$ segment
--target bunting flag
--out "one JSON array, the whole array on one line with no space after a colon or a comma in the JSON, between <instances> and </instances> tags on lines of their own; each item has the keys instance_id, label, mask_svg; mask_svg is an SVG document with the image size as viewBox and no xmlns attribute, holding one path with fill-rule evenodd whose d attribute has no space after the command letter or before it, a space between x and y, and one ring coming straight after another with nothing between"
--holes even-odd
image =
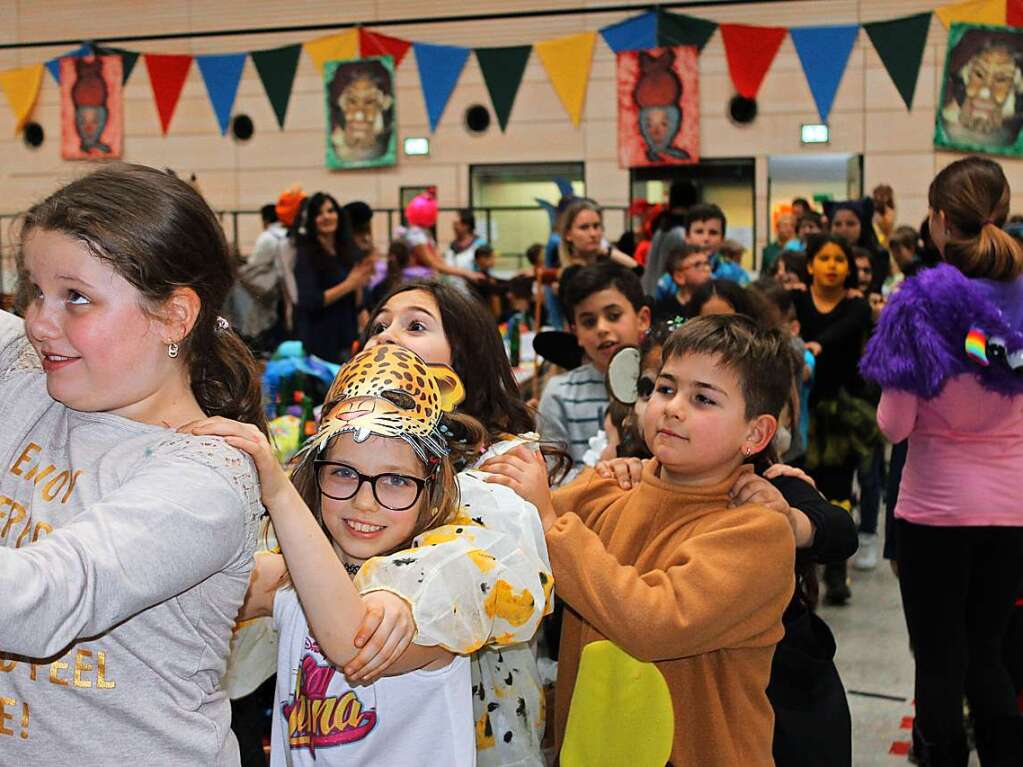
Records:
<instances>
[{"instance_id":1,"label":"bunting flag","mask_svg":"<svg viewBox=\"0 0 1023 767\"><path fill-rule=\"evenodd\" d=\"M225 135L229 125L230 117L239 86L247 53L211 55L201 55L196 58L209 98L219 124L221 135Z\"/></svg>"},{"instance_id":2,"label":"bunting flag","mask_svg":"<svg viewBox=\"0 0 1023 767\"><path fill-rule=\"evenodd\" d=\"M532 47L527 45L519 46L475 49L475 53L499 123L502 132L505 131L512 107L524 73Z\"/></svg>"},{"instance_id":3,"label":"bunting flag","mask_svg":"<svg viewBox=\"0 0 1023 767\"><path fill-rule=\"evenodd\" d=\"M278 48L251 52L251 56L262 84L273 109L280 128L283 129L302 46L297 44Z\"/></svg>"},{"instance_id":4,"label":"bunting flag","mask_svg":"<svg viewBox=\"0 0 1023 767\"><path fill-rule=\"evenodd\" d=\"M55 83L59 85L60 81L60 59L66 57L78 57L92 55L92 46L88 44L83 44L78 48L68 52L60 56L55 57L45 62L46 68L54 80Z\"/></svg>"},{"instance_id":5,"label":"bunting flag","mask_svg":"<svg viewBox=\"0 0 1023 767\"><path fill-rule=\"evenodd\" d=\"M15 135L19 132L27 121L33 110L41 85L45 65L42 63L34 65L0 72L0 88L3 92L15 116Z\"/></svg>"},{"instance_id":6,"label":"bunting flag","mask_svg":"<svg viewBox=\"0 0 1023 767\"><path fill-rule=\"evenodd\" d=\"M859 25L829 26L793 28L789 30L819 114L821 122L827 123L834 99L859 32Z\"/></svg>"},{"instance_id":7,"label":"bunting flag","mask_svg":"<svg viewBox=\"0 0 1023 767\"><path fill-rule=\"evenodd\" d=\"M469 56L470 49L457 46L439 45L413 42L412 46L414 50L431 131L435 131L445 108Z\"/></svg>"},{"instance_id":8,"label":"bunting flag","mask_svg":"<svg viewBox=\"0 0 1023 767\"><path fill-rule=\"evenodd\" d=\"M1006 0L968 0L939 8L934 11L946 28L956 22L963 22L975 24L1000 25L1006 25Z\"/></svg>"},{"instance_id":9,"label":"bunting flag","mask_svg":"<svg viewBox=\"0 0 1023 767\"><path fill-rule=\"evenodd\" d=\"M1017 27L1023 26L1023 0L1007 0L1006 9L1006 25Z\"/></svg>"},{"instance_id":10,"label":"bunting flag","mask_svg":"<svg viewBox=\"0 0 1023 767\"><path fill-rule=\"evenodd\" d=\"M654 11L650 11L600 29L600 33L608 46L616 53L639 50L645 50L658 47L658 16Z\"/></svg>"},{"instance_id":11,"label":"bunting flag","mask_svg":"<svg viewBox=\"0 0 1023 767\"><path fill-rule=\"evenodd\" d=\"M888 21L865 23L864 28L894 84L908 109L912 109L915 90L931 20L931 12Z\"/></svg>"},{"instance_id":12,"label":"bunting flag","mask_svg":"<svg viewBox=\"0 0 1023 767\"><path fill-rule=\"evenodd\" d=\"M395 69L399 66L412 44L410 41L392 37L368 30L359 28L359 36L360 54L362 58L373 56L391 56L394 61Z\"/></svg>"},{"instance_id":13,"label":"bunting flag","mask_svg":"<svg viewBox=\"0 0 1023 767\"><path fill-rule=\"evenodd\" d=\"M788 31L787 29L778 27L763 27L735 24L724 24L720 26L723 39L730 76L738 94L749 99L755 99L760 86Z\"/></svg>"},{"instance_id":14,"label":"bunting flag","mask_svg":"<svg viewBox=\"0 0 1023 767\"><path fill-rule=\"evenodd\" d=\"M359 37L358 30L353 28L337 34L319 38L304 44L304 48L311 58L318 71L322 76L324 63L333 60L351 60L359 57Z\"/></svg>"},{"instance_id":15,"label":"bunting flag","mask_svg":"<svg viewBox=\"0 0 1023 767\"><path fill-rule=\"evenodd\" d=\"M673 13L658 9L658 45L671 47L678 46L695 46L700 53L719 26L717 23L689 15Z\"/></svg>"},{"instance_id":16,"label":"bunting flag","mask_svg":"<svg viewBox=\"0 0 1023 767\"><path fill-rule=\"evenodd\" d=\"M534 48L546 71L554 89L575 126L579 127L592 65L592 58L597 32L587 32L537 43Z\"/></svg>"},{"instance_id":17,"label":"bunting flag","mask_svg":"<svg viewBox=\"0 0 1023 767\"><path fill-rule=\"evenodd\" d=\"M122 85L126 84L138 60L141 53L120 48L96 46L95 51L97 55L120 55L122 60Z\"/></svg>"},{"instance_id":18,"label":"bunting flag","mask_svg":"<svg viewBox=\"0 0 1023 767\"><path fill-rule=\"evenodd\" d=\"M163 134L166 135L192 62L192 55L152 54L145 53L144 57L155 100Z\"/></svg>"}]
</instances>

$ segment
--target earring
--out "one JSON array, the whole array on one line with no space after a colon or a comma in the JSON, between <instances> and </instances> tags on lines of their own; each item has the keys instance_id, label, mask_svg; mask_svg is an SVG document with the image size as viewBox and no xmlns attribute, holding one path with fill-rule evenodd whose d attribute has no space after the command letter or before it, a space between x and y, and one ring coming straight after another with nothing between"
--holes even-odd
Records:
<instances>
[{"instance_id":1,"label":"earring","mask_svg":"<svg viewBox=\"0 0 1023 767\"><path fill-rule=\"evenodd\" d=\"M745 446L743 449L743 453L746 458L749 458L752 454L752 452L749 446Z\"/></svg>"},{"instance_id":2,"label":"earring","mask_svg":"<svg viewBox=\"0 0 1023 767\"><path fill-rule=\"evenodd\" d=\"M179 351L179 345L174 342L170 342L167 347L167 354L169 358L177 358Z\"/></svg>"}]
</instances>

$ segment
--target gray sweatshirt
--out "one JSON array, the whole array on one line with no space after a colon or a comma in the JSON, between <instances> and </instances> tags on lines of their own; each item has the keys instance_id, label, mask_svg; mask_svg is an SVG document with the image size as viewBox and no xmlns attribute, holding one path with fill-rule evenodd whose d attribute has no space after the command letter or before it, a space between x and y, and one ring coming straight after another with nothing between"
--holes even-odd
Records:
<instances>
[{"instance_id":1,"label":"gray sweatshirt","mask_svg":"<svg viewBox=\"0 0 1023 767\"><path fill-rule=\"evenodd\" d=\"M0 763L14 765L157 765L175 767L238 765L238 748L230 729L230 704L220 686L233 624L247 586L260 511L258 483L250 461L220 440L188 437L109 414L76 412L49 398L36 355L25 341L20 320L0 311L0 633Z\"/></svg>"}]
</instances>

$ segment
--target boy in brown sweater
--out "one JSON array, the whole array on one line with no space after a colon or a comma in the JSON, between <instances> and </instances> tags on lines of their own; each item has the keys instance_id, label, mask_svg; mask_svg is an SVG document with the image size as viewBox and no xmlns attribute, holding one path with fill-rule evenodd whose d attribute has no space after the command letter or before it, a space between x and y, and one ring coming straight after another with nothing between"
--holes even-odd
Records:
<instances>
[{"instance_id":1,"label":"boy in brown sweater","mask_svg":"<svg viewBox=\"0 0 1023 767\"><path fill-rule=\"evenodd\" d=\"M661 370L641 421L645 440L655 456L644 468L642 483L630 491L589 471L551 496L540 454L520 449L491 460L483 468L537 506L541 514L558 592L567 604L560 647L555 719L556 737L563 767L617 765L692 767L765 767L772 764L772 708L765 694L775 645L783 635L781 617L794 589L794 540L786 516L754 503L732 506L729 492L741 474L751 472L748 459L768 447L794 376L787 340L777 331L762 331L746 317L717 315L689 321L664 344Z\"/></svg>"}]
</instances>

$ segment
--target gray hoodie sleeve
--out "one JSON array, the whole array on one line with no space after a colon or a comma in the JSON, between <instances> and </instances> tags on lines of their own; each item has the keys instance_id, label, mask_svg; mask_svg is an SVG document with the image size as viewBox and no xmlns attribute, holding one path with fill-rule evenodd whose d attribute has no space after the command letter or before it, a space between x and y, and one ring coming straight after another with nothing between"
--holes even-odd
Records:
<instances>
[{"instance_id":1,"label":"gray hoodie sleeve","mask_svg":"<svg viewBox=\"0 0 1023 767\"><path fill-rule=\"evenodd\" d=\"M0 548L0 584L5 585L0 617L0 651L39 658L54 655L79 638L98 635L139 612L178 595L224 569L251 565L250 553L255 543L254 513L258 515L258 488L250 463L230 448L197 444L197 438L172 437L148 450L146 456L130 471L129 481L79 511L68 524L23 548ZM219 466L202 458L202 449L209 456L220 450Z\"/></svg>"}]
</instances>

